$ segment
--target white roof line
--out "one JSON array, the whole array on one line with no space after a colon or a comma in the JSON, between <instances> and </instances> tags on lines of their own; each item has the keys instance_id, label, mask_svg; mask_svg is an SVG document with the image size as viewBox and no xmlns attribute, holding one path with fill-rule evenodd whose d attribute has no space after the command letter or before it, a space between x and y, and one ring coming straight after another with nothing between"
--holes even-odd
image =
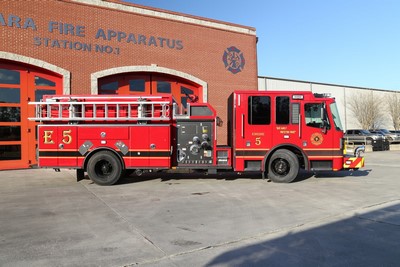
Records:
<instances>
[{"instance_id":1,"label":"white roof line","mask_svg":"<svg viewBox=\"0 0 400 267\"><path fill-rule=\"evenodd\" d=\"M226 24L219 22L215 22L192 17L169 13L153 10L143 8L134 6L126 5L122 3L109 2L100 0L72 0L72 1L81 3L91 5L113 9L139 14L161 18L199 25L213 28L231 31L245 34L256 35L256 31L248 28Z\"/></svg>"}]
</instances>

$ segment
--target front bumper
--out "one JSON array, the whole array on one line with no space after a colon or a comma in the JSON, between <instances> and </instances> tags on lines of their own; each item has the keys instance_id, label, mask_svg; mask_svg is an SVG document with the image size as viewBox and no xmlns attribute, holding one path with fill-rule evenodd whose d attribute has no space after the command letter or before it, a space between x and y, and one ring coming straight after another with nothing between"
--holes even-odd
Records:
<instances>
[{"instance_id":1,"label":"front bumper","mask_svg":"<svg viewBox=\"0 0 400 267\"><path fill-rule=\"evenodd\" d=\"M358 169L364 167L364 157L344 157L343 160L343 169Z\"/></svg>"},{"instance_id":2,"label":"front bumper","mask_svg":"<svg viewBox=\"0 0 400 267\"><path fill-rule=\"evenodd\" d=\"M358 169L364 167L364 157L361 156L361 154L365 152L365 146L359 146L354 149L354 155L345 155L343 159L343 169Z\"/></svg>"}]
</instances>

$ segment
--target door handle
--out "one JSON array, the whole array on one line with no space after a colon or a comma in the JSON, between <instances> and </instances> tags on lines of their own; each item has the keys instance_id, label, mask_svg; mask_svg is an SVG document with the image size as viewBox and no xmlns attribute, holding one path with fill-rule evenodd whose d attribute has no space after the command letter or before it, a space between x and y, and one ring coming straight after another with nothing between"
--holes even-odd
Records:
<instances>
[{"instance_id":1,"label":"door handle","mask_svg":"<svg viewBox=\"0 0 400 267\"><path fill-rule=\"evenodd\" d=\"M241 121L241 135L243 139L244 137L244 114L242 114Z\"/></svg>"},{"instance_id":2,"label":"door handle","mask_svg":"<svg viewBox=\"0 0 400 267\"><path fill-rule=\"evenodd\" d=\"M301 131L302 129L301 124L302 126L301 115L300 113L299 115L299 137L301 140L302 132Z\"/></svg>"}]
</instances>

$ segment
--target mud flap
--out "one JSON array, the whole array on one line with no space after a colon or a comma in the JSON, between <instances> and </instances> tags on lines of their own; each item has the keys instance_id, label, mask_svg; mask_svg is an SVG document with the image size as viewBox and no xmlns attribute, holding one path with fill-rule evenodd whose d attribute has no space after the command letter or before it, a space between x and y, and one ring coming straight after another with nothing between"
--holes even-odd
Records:
<instances>
[{"instance_id":1,"label":"mud flap","mask_svg":"<svg viewBox=\"0 0 400 267\"><path fill-rule=\"evenodd\" d=\"M84 179L85 178L85 174L84 169L78 169L76 170L76 174L77 182L78 182Z\"/></svg>"}]
</instances>

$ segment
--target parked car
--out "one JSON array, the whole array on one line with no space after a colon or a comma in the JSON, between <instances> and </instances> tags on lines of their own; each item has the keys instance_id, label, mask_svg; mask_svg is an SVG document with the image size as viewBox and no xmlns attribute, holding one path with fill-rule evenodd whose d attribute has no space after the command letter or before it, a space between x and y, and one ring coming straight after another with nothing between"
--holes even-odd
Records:
<instances>
[{"instance_id":1,"label":"parked car","mask_svg":"<svg viewBox=\"0 0 400 267\"><path fill-rule=\"evenodd\" d=\"M351 144L349 143L358 144L372 145L372 148L374 151L379 150L388 150L389 148L389 142L385 136L381 133L378 132L374 133L369 132L371 131L360 129L350 129L345 132L344 136L346 143Z\"/></svg>"},{"instance_id":2,"label":"parked car","mask_svg":"<svg viewBox=\"0 0 400 267\"><path fill-rule=\"evenodd\" d=\"M392 132L386 129L379 129L375 130L370 130L371 133L380 133L382 134L387 138L390 143L393 143L400 142L400 133Z\"/></svg>"},{"instance_id":3,"label":"parked car","mask_svg":"<svg viewBox=\"0 0 400 267\"><path fill-rule=\"evenodd\" d=\"M384 135L380 133L371 133L370 131L361 129L350 129L345 132L344 136L346 140L355 143L372 144L374 140L375 141L381 140L381 141L385 139Z\"/></svg>"}]
</instances>

